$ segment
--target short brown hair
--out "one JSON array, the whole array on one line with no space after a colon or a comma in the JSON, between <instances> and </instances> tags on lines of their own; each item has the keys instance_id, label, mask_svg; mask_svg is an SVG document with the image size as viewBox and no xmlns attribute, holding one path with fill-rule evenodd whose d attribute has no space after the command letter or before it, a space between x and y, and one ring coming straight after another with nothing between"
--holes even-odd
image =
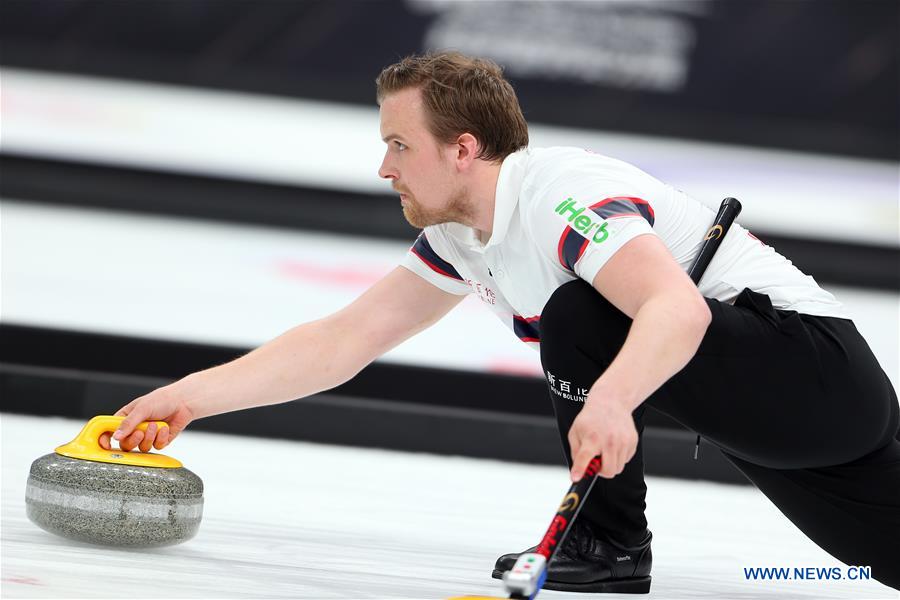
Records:
<instances>
[{"instance_id":1,"label":"short brown hair","mask_svg":"<svg viewBox=\"0 0 900 600\"><path fill-rule=\"evenodd\" d=\"M421 89L430 131L440 141L452 144L462 133L470 133L478 140L480 146L477 157L489 161L501 161L510 154L528 145L527 125L512 86L504 77L500 66L491 60L469 57L457 52L441 52L409 56L385 68L376 79L378 105L389 94L410 88Z\"/></svg>"}]
</instances>

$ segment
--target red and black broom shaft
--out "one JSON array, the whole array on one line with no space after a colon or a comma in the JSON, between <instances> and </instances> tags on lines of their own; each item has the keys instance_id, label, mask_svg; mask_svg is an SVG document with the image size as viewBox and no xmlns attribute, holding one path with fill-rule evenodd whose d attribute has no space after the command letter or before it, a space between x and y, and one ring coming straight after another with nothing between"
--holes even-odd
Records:
<instances>
[{"instance_id":1,"label":"red and black broom shaft","mask_svg":"<svg viewBox=\"0 0 900 600\"><path fill-rule=\"evenodd\" d=\"M582 477L579 481L572 483L548 529L534 553L545 556L548 565L562 545L571 527L581 509L584 500L587 496L596 481L596 475L601 467L601 459L599 455L590 461Z\"/></svg>"}]
</instances>

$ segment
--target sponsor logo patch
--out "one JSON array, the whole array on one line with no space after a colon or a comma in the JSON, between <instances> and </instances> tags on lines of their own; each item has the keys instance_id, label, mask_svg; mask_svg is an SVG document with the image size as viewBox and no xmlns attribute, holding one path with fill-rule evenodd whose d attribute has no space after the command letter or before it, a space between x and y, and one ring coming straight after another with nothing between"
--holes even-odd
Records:
<instances>
[{"instance_id":1,"label":"sponsor logo patch","mask_svg":"<svg viewBox=\"0 0 900 600\"><path fill-rule=\"evenodd\" d=\"M580 233L587 239L594 243L600 244L609 237L609 232L607 229L608 222L600 218L594 213L590 211L584 206L579 206L577 202L570 197L556 207L555 212L567 220L571 227Z\"/></svg>"}]
</instances>

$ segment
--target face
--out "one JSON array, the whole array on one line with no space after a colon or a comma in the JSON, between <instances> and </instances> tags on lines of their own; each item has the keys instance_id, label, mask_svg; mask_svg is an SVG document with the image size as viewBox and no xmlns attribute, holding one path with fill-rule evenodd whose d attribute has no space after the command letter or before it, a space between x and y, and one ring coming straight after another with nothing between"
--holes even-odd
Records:
<instances>
[{"instance_id":1,"label":"face","mask_svg":"<svg viewBox=\"0 0 900 600\"><path fill-rule=\"evenodd\" d=\"M380 111L381 135L387 146L384 158L378 176L391 180L392 186L399 194L404 215L410 224L418 228L449 222L468 222L470 218L465 191L460 182L454 158L457 151L456 145L439 142L429 131L425 119L425 110L419 89L406 89L386 96L382 101Z\"/></svg>"}]
</instances>

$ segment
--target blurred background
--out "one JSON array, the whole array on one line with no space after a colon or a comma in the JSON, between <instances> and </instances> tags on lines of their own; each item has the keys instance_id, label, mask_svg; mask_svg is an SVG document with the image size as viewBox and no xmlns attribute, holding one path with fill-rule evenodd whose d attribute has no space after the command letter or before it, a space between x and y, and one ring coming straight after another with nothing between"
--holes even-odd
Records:
<instances>
[{"instance_id":1,"label":"blurred background","mask_svg":"<svg viewBox=\"0 0 900 600\"><path fill-rule=\"evenodd\" d=\"M2 85L0 193L2 204L2 310L0 329L0 391L5 412L84 418L115 410L134 397L196 370L229 360L288 329L343 307L398 263L415 237L387 183L376 177L382 154L373 79L383 67L410 53L447 48L492 58L503 64L520 97L535 146L575 145L628 161L715 207L725 196L737 196L746 207L740 221L844 301L897 387L900 284L898 157L898 3L892 0L755 1L651 0L580 2L457 2L446 0L172 0L5 0L0 6ZM401 346L336 390L299 402L198 421L195 428L305 440L561 465L562 455L537 355L468 298L442 322ZM645 448L648 473L738 483L743 479L711 448L693 461L693 436L660 414L649 416Z\"/></svg>"}]
</instances>

